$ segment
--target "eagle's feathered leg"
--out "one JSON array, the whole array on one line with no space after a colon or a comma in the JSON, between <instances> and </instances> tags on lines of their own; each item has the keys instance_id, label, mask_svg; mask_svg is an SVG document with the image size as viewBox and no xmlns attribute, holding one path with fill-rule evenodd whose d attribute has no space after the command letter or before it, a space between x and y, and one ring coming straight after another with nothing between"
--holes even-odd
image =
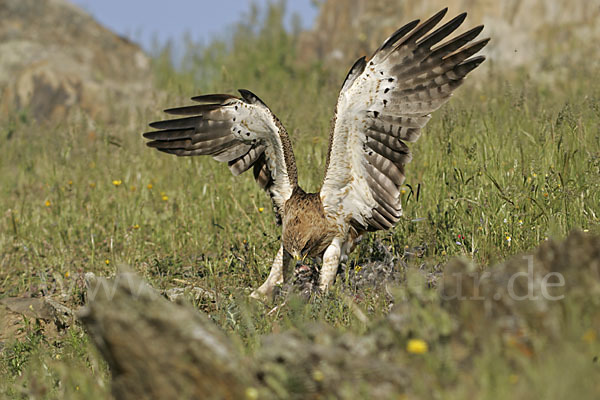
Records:
<instances>
[{"instance_id":1,"label":"eagle's feathered leg","mask_svg":"<svg viewBox=\"0 0 600 400\"><path fill-rule=\"evenodd\" d=\"M273 262L271 270L269 275L265 282L258 288L251 293L250 297L261 300L269 299L272 295L273 290L276 285L283 283L284 279L284 250L282 245L280 248Z\"/></svg>"},{"instance_id":2,"label":"eagle's feathered leg","mask_svg":"<svg viewBox=\"0 0 600 400\"><path fill-rule=\"evenodd\" d=\"M336 275L341 255L341 251L343 239L338 238L334 238L324 253L323 264L320 273L319 286L322 291L325 291L332 286Z\"/></svg>"}]
</instances>

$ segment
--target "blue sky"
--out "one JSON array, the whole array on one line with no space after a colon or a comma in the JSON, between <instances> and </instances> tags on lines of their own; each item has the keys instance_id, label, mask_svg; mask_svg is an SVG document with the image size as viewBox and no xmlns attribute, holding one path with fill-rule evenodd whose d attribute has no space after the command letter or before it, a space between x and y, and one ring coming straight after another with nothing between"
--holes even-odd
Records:
<instances>
[{"instance_id":1,"label":"blue sky","mask_svg":"<svg viewBox=\"0 0 600 400\"><path fill-rule=\"evenodd\" d=\"M252 3L250 0L173 0L169 1L151 0L69 0L74 4L78 5L92 15L102 24L117 33L141 44L144 49L151 50L152 38L157 38L161 43L169 39L179 39L187 31L193 39L207 41L213 37L227 32L227 28L244 17L248 12ZM301 18L303 27L308 28L312 26L318 11L312 4L312 0L287 0L287 22L291 21L292 13L297 13ZM264 7L270 0L255 0L254 3Z\"/></svg>"}]
</instances>

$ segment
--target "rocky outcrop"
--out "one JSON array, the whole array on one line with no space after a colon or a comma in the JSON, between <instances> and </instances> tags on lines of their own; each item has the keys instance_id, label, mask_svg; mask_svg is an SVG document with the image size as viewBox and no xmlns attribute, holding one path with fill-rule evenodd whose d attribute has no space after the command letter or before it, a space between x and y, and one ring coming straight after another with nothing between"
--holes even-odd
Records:
<instances>
[{"instance_id":1,"label":"rocky outcrop","mask_svg":"<svg viewBox=\"0 0 600 400\"><path fill-rule=\"evenodd\" d=\"M94 119L110 120L117 109L134 102L129 101L151 87L150 60L138 46L106 29L80 9L64 0L0 0L0 94L0 116L5 117L20 111L37 120L60 120L74 113L80 112Z\"/></svg>"},{"instance_id":2,"label":"rocky outcrop","mask_svg":"<svg viewBox=\"0 0 600 400\"><path fill-rule=\"evenodd\" d=\"M600 36L600 0L551 1L535 0L498 1L438 0L409 1L405 0L326 0L322 3L319 16L312 31L305 33L301 39L299 53L307 60L319 59L331 63L350 66L358 57L371 54L387 36L402 25L416 18L424 19L445 7L449 7L448 17L467 10L469 17L460 29L464 30L483 23L485 28L481 36L493 38L483 52L491 62L485 63L486 67L503 71L521 67L533 75L542 76L573 73L573 67L597 65L600 57L595 47Z\"/></svg>"},{"instance_id":3,"label":"rocky outcrop","mask_svg":"<svg viewBox=\"0 0 600 400\"><path fill-rule=\"evenodd\" d=\"M186 303L170 303L131 272L120 273L112 280L88 276L87 306L78 313L91 337L111 367L113 396L117 399L161 398L316 398L434 398L437 390L454 384L446 372L459 368L468 374L480 366L477 360L483 349L494 348L516 367L526 358L539 357L538 363L543 363L543 357L553 352L573 328L572 317L586 322L593 341L600 326L600 310L597 299L600 292L600 237L574 232L562 242L550 241L543 243L530 255L518 256L499 265L483 269L463 260L455 260L446 266L437 289L429 289L421 271L408 268L405 281L385 289L394 296L394 307L384 319L370 321L350 297L347 302L369 328L362 336L331 327L321 322L276 333L262 337L262 345L254 354L240 355L229 336L216 327L210 319ZM428 352L427 342L431 344L433 357L444 357L446 363L437 376L434 368L424 366L413 356ZM312 301L325 301L317 295ZM285 302L275 309L285 307Z\"/></svg>"},{"instance_id":4,"label":"rocky outcrop","mask_svg":"<svg viewBox=\"0 0 600 400\"><path fill-rule=\"evenodd\" d=\"M119 274L111 281L86 274L89 305L78 314L88 329L94 342L110 366L113 380L112 391L116 399L173 399L177 398L235 399L244 398L245 389L252 386L253 380L243 359L235 350L228 337L213 324L208 317L198 312L188 305L168 302L133 273L125 272Z\"/></svg>"}]
</instances>

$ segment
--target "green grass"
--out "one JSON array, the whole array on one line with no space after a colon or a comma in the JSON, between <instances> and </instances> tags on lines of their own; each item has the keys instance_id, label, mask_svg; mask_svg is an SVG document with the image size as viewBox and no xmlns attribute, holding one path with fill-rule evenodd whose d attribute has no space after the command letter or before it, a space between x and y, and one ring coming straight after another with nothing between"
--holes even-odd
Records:
<instances>
[{"instance_id":1,"label":"green grass","mask_svg":"<svg viewBox=\"0 0 600 400\"><path fill-rule=\"evenodd\" d=\"M340 330L361 334L369 329L353 315L342 294L346 285L341 278L330 295L310 303L297 302L268 317L263 309L247 305L247 293L264 281L278 246L280 232L270 211L270 200L256 185L250 173L234 179L226 166L206 158L177 158L147 149L141 136L148 122L161 118L161 108L182 104L188 96L209 92L232 92L239 87L253 90L270 106L290 131L300 173L300 183L306 190L317 190L323 175L329 125L337 93L346 71L329 69L319 64L296 66L295 35L284 32L276 6L265 22L240 25L232 36L232 47L217 41L204 48L191 43L185 64L177 71L167 61L168 50L156 57L156 85L168 95L159 103L140 110L129 125L94 125L83 122L66 122L51 127L28 120L26 112L0 124L0 298L28 294L41 295L43 283L51 295L65 294L61 301L74 308L82 304L81 274L90 271L100 275L113 275L118 264L127 264L160 290L190 284L215 291L216 301L197 304L236 339L244 351L252 354L259 346L260 335L321 320ZM600 234L600 86L586 70L574 81L539 84L522 75L489 75L482 69L434 116L418 143L412 146L414 160L408 167L403 201L405 216L393 231L372 234L350 258L358 264L366 261L375 239L387 244L400 256L406 246L426 245L425 269L462 255L486 266L533 248L549 237L563 237L574 228ZM6 397L107 398L110 374L78 324L50 340L30 322L18 338L5 344L0 356L0 394ZM532 360L522 358L518 371L530 371L512 379L514 366L491 344L478 355L473 370L463 371L450 361L431 356L414 362L414 368L438 378L434 386L442 398L508 398L515 389L521 399L543 391L551 397L552 382L561 376L560 363L572 363L584 377L588 349L579 340L586 326L574 324L573 333L551 354ZM389 301L377 291L366 291L359 305L368 311L373 322L387 314ZM407 300L406 305L427 324L437 321L426 301ZM494 380L512 381L501 392ZM465 383L456 387L445 382L452 377Z\"/></svg>"}]
</instances>

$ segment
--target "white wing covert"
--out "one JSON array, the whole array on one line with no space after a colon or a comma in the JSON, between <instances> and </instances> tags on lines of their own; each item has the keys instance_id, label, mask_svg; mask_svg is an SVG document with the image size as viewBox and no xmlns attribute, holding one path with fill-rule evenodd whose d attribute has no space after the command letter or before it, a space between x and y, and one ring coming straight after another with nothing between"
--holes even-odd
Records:
<instances>
[{"instance_id":1,"label":"white wing covert","mask_svg":"<svg viewBox=\"0 0 600 400\"><path fill-rule=\"evenodd\" d=\"M344 227L348 222L358 231L388 229L395 225L401 215L400 187L404 181L404 167L411 159L411 153L405 142L414 142L419 138L421 130L431 118L430 114L447 101L466 75L484 61L484 56L471 57L484 47L490 39L472 42L484 27L478 26L439 45L446 38L459 27L466 17L466 13L461 14L437 29L429 33L443 18L448 9L444 9L425 22L413 21L398 30L387 39L368 62L364 57L356 62L348 74L338 98L335 121L331 132L325 177L320 193L326 215L334 218Z\"/></svg>"}]
</instances>

